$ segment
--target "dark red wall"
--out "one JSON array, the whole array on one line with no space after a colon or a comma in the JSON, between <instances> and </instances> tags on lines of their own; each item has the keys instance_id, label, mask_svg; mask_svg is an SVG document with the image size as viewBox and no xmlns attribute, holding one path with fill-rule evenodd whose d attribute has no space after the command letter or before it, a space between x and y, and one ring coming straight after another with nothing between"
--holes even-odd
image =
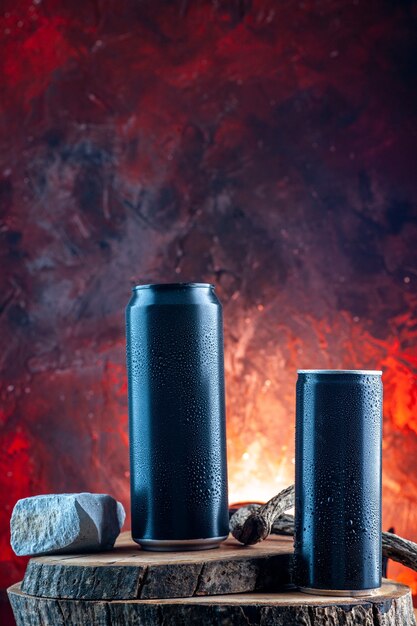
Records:
<instances>
[{"instance_id":1,"label":"dark red wall","mask_svg":"<svg viewBox=\"0 0 417 626\"><path fill-rule=\"evenodd\" d=\"M231 497L269 495L292 480L294 383L296 367L384 367L385 375L384 523L417 540L417 319L417 157L417 3L389 0L248 1L70 0L3 0L0 15L2 98L0 173L1 312L0 586L21 578L25 562L12 556L8 543L8 520L16 499L43 492L91 490L111 492L128 504L127 414L124 363L123 310L133 283L192 279L215 282L224 305ZM411 581L404 569L390 572Z\"/></svg>"}]
</instances>

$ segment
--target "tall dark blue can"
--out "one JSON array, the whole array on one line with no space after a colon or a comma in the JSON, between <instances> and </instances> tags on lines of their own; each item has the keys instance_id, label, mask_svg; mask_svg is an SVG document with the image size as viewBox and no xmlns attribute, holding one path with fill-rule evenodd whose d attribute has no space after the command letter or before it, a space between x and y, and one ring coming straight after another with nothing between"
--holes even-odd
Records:
<instances>
[{"instance_id":1,"label":"tall dark blue can","mask_svg":"<svg viewBox=\"0 0 417 626\"><path fill-rule=\"evenodd\" d=\"M211 284L179 283L175 284L143 285L135 287L126 312L130 447L132 538L146 549L159 550L186 550L215 548L228 536L228 514L222 309Z\"/></svg>"},{"instance_id":2,"label":"tall dark blue can","mask_svg":"<svg viewBox=\"0 0 417 626\"><path fill-rule=\"evenodd\" d=\"M302 591L333 595L367 595L381 586L381 456L382 434L382 372L358 370L299 370L296 397L296 484L294 581Z\"/></svg>"}]
</instances>

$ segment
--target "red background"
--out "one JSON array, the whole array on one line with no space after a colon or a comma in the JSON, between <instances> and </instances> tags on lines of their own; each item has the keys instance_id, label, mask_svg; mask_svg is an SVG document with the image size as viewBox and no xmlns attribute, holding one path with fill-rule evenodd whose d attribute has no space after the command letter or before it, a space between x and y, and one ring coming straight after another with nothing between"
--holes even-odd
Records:
<instances>
[{"instance_id":1,"label":"red background","mask_svg":"<svg viewBox=\"0 0 417 626\"><path fill-rule=\"evenodd\" d=\"M0 13L1 98L0 209L1 264L0 319L1 412L0 417L0 587L22 578L25 562L11 554L8 529L10 515L17 498L48 492L91 490L113 493L127 505L129 480L123 314L131 284L152 281L194 280L215 282L224 305L228 407L228 444L232 500L268 498L293 479L294 393L296 367L367 367L384 369L384 524L417 541L417 351L416 340L417 229L416 136L417 108L417 7L416 2L324 0L299 2L264 0L126 1L106 0L3 0ZM391 565L389 574L415 585L416 578L407 570Z\"/></svg>"}]
</instances>

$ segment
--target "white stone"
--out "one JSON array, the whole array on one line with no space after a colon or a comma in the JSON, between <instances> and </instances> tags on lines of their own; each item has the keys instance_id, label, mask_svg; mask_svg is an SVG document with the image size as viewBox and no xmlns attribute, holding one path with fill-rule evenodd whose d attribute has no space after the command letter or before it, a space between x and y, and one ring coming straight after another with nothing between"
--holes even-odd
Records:
<instances>
[{"instance_id":1,"label":"white stone","mask_svg":"<svg viewBox=\"0 0 417 626\"><path fill-rule=\"evenodd\" d=\"M32 556L45 554L86 552L111 549L123 525L125 518L125 511L123 505L107 494L78 493L80 494L56 494L35 496L19 500L15 505L10 522L11 532L11 545L17 556Z\"/></svg>"}]
</instances>

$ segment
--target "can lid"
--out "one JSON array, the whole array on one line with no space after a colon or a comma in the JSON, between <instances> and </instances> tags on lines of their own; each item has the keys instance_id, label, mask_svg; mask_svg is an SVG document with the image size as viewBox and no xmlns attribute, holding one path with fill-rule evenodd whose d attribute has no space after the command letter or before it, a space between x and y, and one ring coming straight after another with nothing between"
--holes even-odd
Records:
<instances>
[{"instance_id":1,"label":"can lid","mask_svg":"<svg viewBox=\"0 0 417 626\"><path fill-rule=\"evenodd\" d=\"M216 287L212 284L208 283L182 282L177 283L154 283L141 285L137 285L133 287L133 291L144 289L167 290L179 289L188 288L210 288L214 289Z\"/></svg>"},{"instance_id":2,"label":"can lid","mask_svg":"<svg viewBox=\"0 0 417 626\"><path fill-rule=\"evenodd\" d=\"M298 369L296 373L303 374L348 374L371 375L382 375L383 372L380 370L346 370L338 369L334 370L318 369Z\"/></svg>"}]
</instances>

